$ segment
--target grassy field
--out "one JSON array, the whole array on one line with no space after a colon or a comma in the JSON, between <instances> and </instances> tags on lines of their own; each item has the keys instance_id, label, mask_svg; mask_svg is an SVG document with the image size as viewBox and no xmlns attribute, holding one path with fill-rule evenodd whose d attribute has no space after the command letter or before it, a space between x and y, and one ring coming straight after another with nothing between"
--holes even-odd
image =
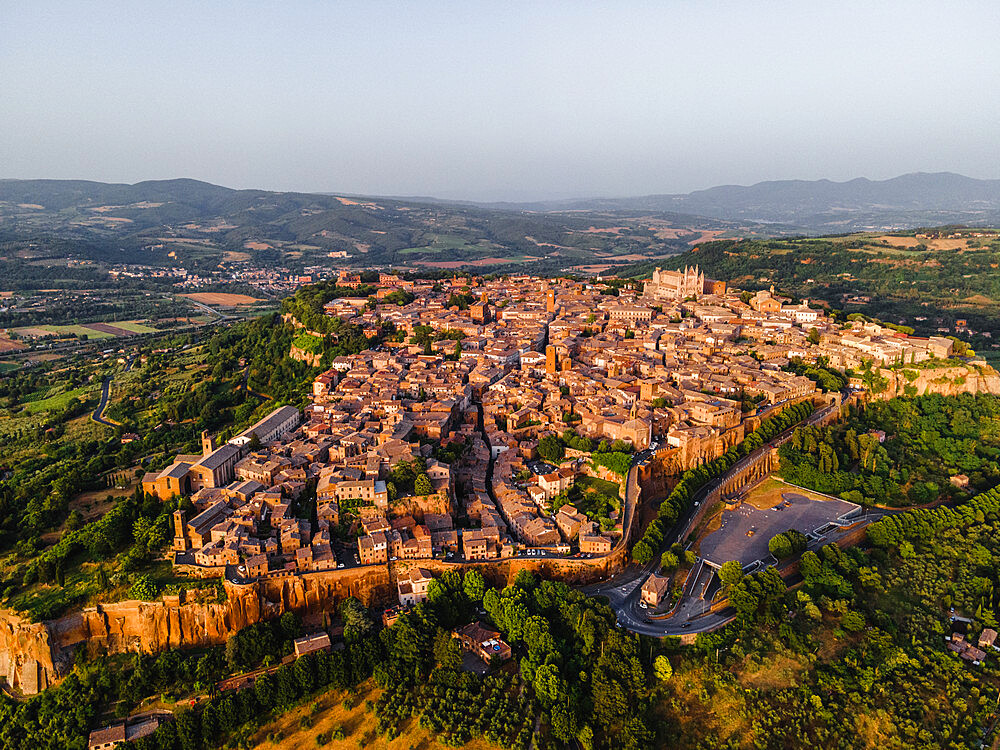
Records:
<instances>
[{"instance_id":1,"label":"grassy field","mask_svg":"<svg viewBox=\"0 0 1000 750\"><path fill-rule=\"evenodd\" d=\"M89 339L93 339L97 340L101 339L114 338L112 334L101 332L78 325L42 325L29 327L13 329L16 333L24 338L33 338L51 335L62 337L73 335L86 335Z\"/></svg>"},{"instance_id":2,"label":"grassy field","mask_svg":"<svg viewBox=\"0 0 1000 750\"><path fill-rule=\"evenodd\" d=\"M208 292L182 294L181 296L208 305L231 306L254 304L265 300L259 298L251 297L247 295L239 294Z\"/></svg>"},{"instance_id":3,"label":"grassy field","mask_svg":"<svg viewBox=\"0 0 1000 750\"><path fill-rule=\"evenodd\" d=\"M15 362L0 362L0 373L12 371L18 369L21 365Z\"/></svg>"},{"instance_id":4,"label":"grassy field","mask_svg":"<svg viewBox=\"0 0 1000 750\"><path fill-rule=\"evenodd\" d=\"M296 750L321 747L331 750L429 750L443 747L436 739L435 735L420 727L417 718L407 719L401 726L400 736L390 742L375 733L376 717L365 709L366 700L377 700L381 691L369 681L349 693L330 691L315 700L285 713L262 727L252 738L252 747L276 750ZM331 739L326 745L319 745L316 736L339 727L343 730L344 739ZM466 750L495 750L495 746L481 740L474 740L460 747ZM343 702L346 696L351 701L348 709Z\"/></svg>"},{"instance_id":5,"label":"grassy field","mask_svg":"<svg viewBox=\"0 0 1000 750\"><path fill-rule=\"evenodd\" d=\"M29 338L49 334L64 337L75 335L84 335L93 340L103 340L117 337L115 333L97 330L86 325L41 325L15 329L19 334ZM108 322L107 325L133 333L153 333L157 330L149 325L136 321L125 321L121 322Z\"/></svg>"},{"instance_id":6,"label":"grassy field","mask_svg":"<svg viewBox=\"0 0 1000 750\"><path fill-rule=\"evenodd\" d=\"M453 253L459 251L465 254L469 252L493 252L493 247L490 243L474 244L470 243L460 237L453 235L437 235L429 245L406 248L398 251L399 254L437 253L447 251Z\"/></svg>"},{"instance_id":7,"label":"grassy field","mask_svg":"<svg viewBox=\"0 0 1000 750\"><path fill-rule=\"evenodd\" d=\"M75 334L78 335L84 335L91 339L101 339L116 338L113 334L97 330L80 325L51 325L42 327L64 336Z\"/></svg>"},{"instance_id":8,"label":"grassy field","mask_svg":"<svg viewBox=\"0 0 1000 750\"><path fill-rule=\"evenodd\" d=\"M100 387L94 383L74 389L65 391L60 390L39 400L29 401L24 408L30 413L34 414L46 411L60 411L64 409L73 401L82 398L96 397Z\"/></svg>"},{"instance_id":9,"label":"grassy field","mask_svg":"<svg viewBox=\"0 0 1000 750\"><path fill-rule=\"evenodd\" d=\"M157 330L148 325L134 321L126 321L124 322L117 322L113 323L114 326L136 333L151 333Z\"/></svg>"},{"instance_id":10,"label":"grassy field","mask_svg":"<svg viewBox=\"0 0 1000 750\"><path fill-rule=\"evenodd\" d=\"M617 483L590 476L581 476L576 480L576 484L586 493L595 492L613 497L620 497L620 485Z\"/></svg>"}]
</instances>

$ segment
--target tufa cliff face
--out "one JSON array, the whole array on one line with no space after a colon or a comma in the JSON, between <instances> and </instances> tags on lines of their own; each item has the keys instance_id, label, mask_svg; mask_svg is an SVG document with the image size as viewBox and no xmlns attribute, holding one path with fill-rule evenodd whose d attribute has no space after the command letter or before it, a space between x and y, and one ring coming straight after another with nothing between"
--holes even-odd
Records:
<instances>
[{"instance_id":1,"label":"tufa cliff face","mask_svg":"<svg viewBox=\"0 0 1000 750\"><path fill-rule=\"evenodd\" d=\"M0 610L0 679L28 696L52 685L68 672L75 649L82 647L106 649L110 652L156 652L171 648L185 648L221 645L238 630L260 621L275 618L289 610L304 616L332 611L345 597L356 596L367 605L386 599L390 592L388 569L384 566L333 571L259 581L245 586L226 585L227 600L219 604L181 603L179 597L167 596L156 602L130 601L99 605L47 622L33 624L11 611Z\"/></svg>"},{"instance_id":2,"label":"tufa cliff face","mask_svg":"<svg viewBox=\"0 0 1000 750\"><path fill-rule=\"evenodd\" d=\"M55 661L49 631L43 623L32 623L7 610L0 610L0 677L5 677L9 685L26 694L34 694L49 686L59 673Z\"/></svg>"},{"instance_id":3,"label":"tufa cliff face","mask_svg":"<svg viewBox=\"0 0 1000 750\"><path fill-rule=\"evenodd\" d=\"M153 653L171 648L189 648L221 645L238 630L260 621L275 618L289 611L314 620L324 613L333 612L341 601L354 595L368 607L396 599L395 577L410 567L410 563L382 565L269 578L240 586L226 583L227 600L220 603L184 603L175 594L154 602L128 601L97 605L52 621L33 623L8 610L0 610L0 679L26 695L34 694L56 683L69 671L77 648L98 648L113 652L140 652ZM471 563L450 563L433 560L416 560L411 563L438 572L476 568L491 582L501 586L513 581L520 570L529 570L549 578L582 584L618 572L627 564L628 546L620 543L608 557L592 559L494 560Z\"/></svg>"},{"instance_id":4,"label":"tufa cliff face","mask_svg":"<svg viewBox=\"0 0 1000 750\"><path fill-rule=\"evenodd\" d=\"M930 394L937 394L951 396L967 393L973 394L982 393L1000 394L1000 376L995 369L987 365L969 365L926 369L904 368L897 370L880 369L879 374L887 380L888 386L877 398L889 399L899 396L912 396Z\"/></svg>"}]
</instances>

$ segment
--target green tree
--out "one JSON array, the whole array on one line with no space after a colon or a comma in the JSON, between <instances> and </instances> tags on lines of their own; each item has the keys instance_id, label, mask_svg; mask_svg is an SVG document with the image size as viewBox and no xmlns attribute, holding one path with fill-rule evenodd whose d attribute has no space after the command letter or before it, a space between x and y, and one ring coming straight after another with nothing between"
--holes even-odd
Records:
<instances>
[{"instance_id":1,"label":"green tree","mask_svg":"<svg viewBox=\"0 0 1000 750\"><path fill-rule=\"evenodd\" d=\"M421 473L416 478L414 484L414 491L416 495L422 496L426 496L433 493L433 486L427 474Z\"/></svg>"},{"instance_id":2,"label":"green tree","mask_svg":"<svg viewBox=\"0 0 1000 750\"><path fill-rule=\"evenodd\" d=\"M564 447L559 439L552 435L546 435L539 440L538 448L538 452L541 457L547 461L558 463L562 461L565 455L565 451Z\"/></svg>"},{"instance_id":3,"label":"green tree","mask_svg":"<svg viewBox=\"0 0 1000 750\"><path fill-rule=\"evenodd\" d=\"M465 572L463 583L463 589L466 596L473 602L481 602L485 592L485 581L482 575L478 570L473 569Z\"/></svg>"},{"instance_id":4,"label":"green tree","mask_svg":"<svg viewBox=\"0 0 1000 750\"><path fill-rule=\"evenodd\" d=\"M732 560L722 564L718 572L719 578L723 585L730 586L737 583L742 580L744 576L741 564L738 561Z\"/></svg>"},{"instance_id":5,"label":"green tree","mask_svg":"<svg viewBox=\"0 0 1000 750\"><path fill-rule=\"evenodd\" d=\"M631 552L632 560L640 565L644 565L650 561L653 557L654 551L648 542L643 539L636 543Z\"/></svg>"},{"instance_id":6,"label":"green tree","mask_svg":"<svg viewBox=\"0 0 1000 750\"><path fill-rule=\"evenodd\" d=\"M670 660L664 655L659 655L654 661L653 668L654 674L659 681L664 683L670 680L673 674L673 670Z\"/></svg>"},{"instance_id":7,"label":"green tree","mask_svg":"<svg viewBox=\"0 0 1000 750\"><path fill-rule=\"evenodd\" d=\"M434 654L437 664L441 667L447 669L460 669L462 659L461 648L457 640L447 631L440 629L435 637L434 644Z\"/></svg>"},{"instance_id":8,"label":"green tree","mask_svg":"<svg viewBox=\"0 0 1000 750\"><path fill-rule=\"evenodd\" d=\"M672 552L668 550L661 555L661 560L660 562L662 570L669 572L676 570L679 565L679 561L676 555Z\"/></svg>"},{"instance_id":9,"label":"green tree","mask_svg":"<svg viewBox=\"0 0 1000 750\"><path fill-rule=\"evenodd\" d=\"M852 610L845 613L844 614L841 619L841 624L844 629L853 632L858 632L865 628L865 620L863 615L856 611Z\"/></svg>"},{"instance_id":10,"label":"green tree","mask_svg":"<svg viewBox=\"0 0 1000 750\"><path fill-rule=\"evenodd\" d=\"M768 544L768 548L770 552L776 559L781 560L791 556L793 553L791 543L785 533L779 533L771 538Z\"/></svg>"},{"instance_id":11,"label":"green tree","mask_svg":"<svg viewBox=\"0 0 1000 750\"><path fill-rule=\"evenodd\" d=\"M144 600L151 600L156 599L159 594L159 589L153 582L148 575L141 575L136 577L129 590L129 596L131 599Z\"/></svg>"}]
</instances>

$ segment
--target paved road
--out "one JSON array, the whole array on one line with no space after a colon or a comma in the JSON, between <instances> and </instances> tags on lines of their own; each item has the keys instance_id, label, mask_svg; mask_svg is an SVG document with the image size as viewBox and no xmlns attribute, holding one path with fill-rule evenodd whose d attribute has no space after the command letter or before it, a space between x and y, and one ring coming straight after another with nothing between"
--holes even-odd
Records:
<instances>
[{"instance_id":1,"label":"paved road","mask_svg":"<svg viewBox=\"0 0 1000 750\"><path fill-rule=\"evenodd\" d=\"M185 298L186 301L203 310L211 314L218 316L220 320L228 320L234 317L213 308L205 304L189 298Z\"/></svg>"},{"instance_id":2,"label":"paved road","mask_svg":"<svg viewBox=\"0 0 1000 750\"><path fill-rule=\"evenodd\" d=\"M106 426L113 428L117 427L118 425L105 419L103 415L109 401L111 384L114 378L113 374L106 377L103 382L101 400L92 415L93 421ZM128 372L132 367L135 360L135 355L131 355L127 360L125 365L124 372Z\"/></svg>"},{"instance_id":3,"label":"paved road","mask_svg":"<svg viewBox=\"0 0 1000 750\"><path fill-rule=\"evenodd\" d=\"M110 392L110 386L114 376L110 375L105 378L103 382L101 399L99 404L92 415L93 421L106 426L114 428L116 425L103 418L103 413L108 403Z\"/></svg>"},{"instance_id":4,"label":"paved road","mask_svg":"<svg viewBox=\"0 0 1000 750\"><path fill-rule=\"evenodd\" d=\"M699 560L673 616L666 619L650 618L648 611L639 606L641 585L659 566L660 553L688 534L690 521L707 495L733 474L739 471L761 454L788 440L797 425L781 433L759 449L739 461L723 476L711 481L696 492L689 507L665 536L664 542L651 561L643 566L631 565L610 580L580 588L589 595L607 597L622 627L640 634L659 637L710 631L723 626L735 618L735 614L731 608L715 613L709 612L710 602L705 597L710 588L713 572ZM808 425L816 423L837 406L831 405L815 412L803 422ZM866 520L870 523L885 515L884 511L877 513L868 512Z\"/></svg>"}]
</instances>

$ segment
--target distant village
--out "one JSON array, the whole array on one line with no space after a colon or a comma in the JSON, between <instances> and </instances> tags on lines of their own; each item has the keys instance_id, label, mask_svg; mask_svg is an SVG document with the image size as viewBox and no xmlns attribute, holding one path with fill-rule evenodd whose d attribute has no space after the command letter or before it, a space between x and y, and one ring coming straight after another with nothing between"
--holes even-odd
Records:
<instances>
[{"instance_id":1,"label":"distant village","mask_svg":"<svg viewBox=\"0 0 1000 750\"><path fill-rule=\"evenodd\" d=\"M374 307L365 299L341 298L328 303L325 311L375 332L388 320L403 334L402 340L336 359L315 378L307 409L283 406L221 445L205 433L200 455L179 455L167 468L143 477L143 490L159 497L190 496L194 510L175 512L173 549L178 572L241 581L430 558L459 562L524 557L599 557L611 553L623 536L626 474L594 459L596 452L566 448L560 461L544 460L538 446L570 430L591 444L637 458L654 454L679 472L715 458L745 437L745 421L768 409L815 396L816 382L786 369L793 359L845 368L920 362L952 356L952 339L912 337L870 322L832 322L820 307L781 298L771 290L748 296L690 267L681 271L656 271L646 285L545 279L521 275L492 280L460 278L434 284L381 274ZM565 501L573 485L598 480L620 487L617 507L602 517ZM397 585L401 606L425 600L431 574L417 566L399 575ZM315 492L315 513L306 518L292 511L296 502ZM383 301L401 289L414 295L403 305ZM360 279L345 270L337 284L358 284ZM292 357L313 356L293 348Z\"/></svg>"}]
</instances>

